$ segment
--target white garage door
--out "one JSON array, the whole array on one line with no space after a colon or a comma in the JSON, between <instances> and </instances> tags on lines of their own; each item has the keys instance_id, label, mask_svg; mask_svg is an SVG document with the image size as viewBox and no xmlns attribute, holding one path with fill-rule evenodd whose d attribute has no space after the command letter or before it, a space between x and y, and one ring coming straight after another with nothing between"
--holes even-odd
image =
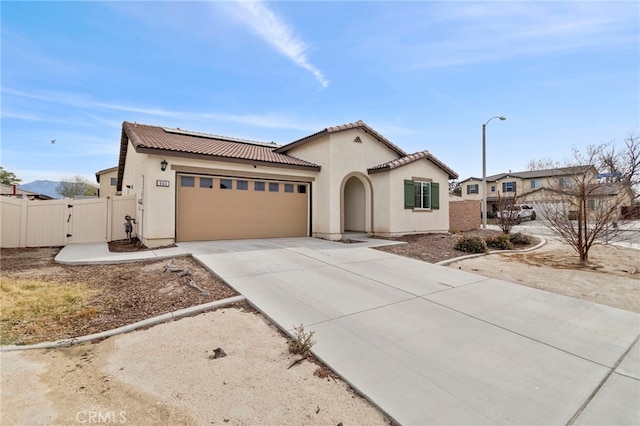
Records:
<instances>
[{"instance_id":1,"label":"white garage door","mask_svg":"<svg viewBox=\"0 0 640 426\"><path fill-rule=\"evenodd\" d=\"M177 178L177 221L176 225L177 241L266 238L308 236L309 213L309 183L271 180L246 179L234 177L226 177L179 174Z\"/></svg>"}]
</instances>

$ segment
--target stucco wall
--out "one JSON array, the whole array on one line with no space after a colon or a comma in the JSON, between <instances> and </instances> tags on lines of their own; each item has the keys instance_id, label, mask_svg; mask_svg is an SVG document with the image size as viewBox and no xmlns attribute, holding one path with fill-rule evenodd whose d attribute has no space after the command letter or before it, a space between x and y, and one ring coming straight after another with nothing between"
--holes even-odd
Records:
<instances>
[{"instance_id":1,"label":"stucco wall","mask_svg":"<svg viewBox=\"0 0 640 426\"><path fill-rule=\"evenodd\" d=\"M376 201L371 199L372 180L367 173L367 169L399 157L396 153L367 133L359 129L352 129L329 134L290 150L287 154L321 165L322 169L315 184L313 204L313 235L333 240L341 238L344 228L343 205L344 201L342 192L347 178L356 175L363 182L367 196L365 203L367 207L366 231L371 233L374 210L370 205Z\"/></svg>"},{"instance_id":2,"label":"stucco wall","mask_svg":"<svg viewBox=\"0 0 640 426\"><path fill-rule=\"evenodd\" d=\"M116 191L117 185L111 185L111 178L117 178L117 167L115 170L101 174L100 176L99 191L99 195L101 198L109 196L116 196Z\"/></svg>"},{"instance_id":3,"label":"stucco wall","mask_svg":"<svg viewBox=\"0 0 640 426\"><path fill-rule=\"evenodd\" d=\"M232 163L207 160L136 153L130 143L126 159L125 174L123 181L123 194L126 194L126 185L134 185L129 193L137 193L138 211L136 219L138 223L138 232L143 243L148 247L157 247L175 242L176 207L176 176L179 171L190 170L195 174L202 174L223 175L222 170L257 175L276 175L284 178L298 177L308 181L316 178L319 174L313 171L283 168L268 167L260 165ZM168 165L165 171L161 170L160 164L163 159L167 161ZM156 185L158 180L170 182L168 187Z\"/></svg>"},{"instance_id":4,"label":"stucco wall","mask_svg":"<svg viewBox=\"0 0 640 426\"><path fill-rule=\"evenodd\" d=\"M449 228L448 178L448 174L427 160L420 160L393 170L389 172L389 198L390 210L389 214L390 220L388 228L391 235L434 232L448 232ZM413 177L430 179L434 182L438 182L440 191L439 198L440 209L436 210L424 210L404 209L404 179L413 179Z\"/></svg>"},{"instance_id":5,"label":"stucco wall","mask_svg":"<svg viewBox=\"0 0 640 426\"><path fill-rule=\"evenodd\" d=\"M458 232L479 229L481 220L481 202L477 200L466 200L462 201L449 201L449 227L451 232Z\"/></svg>"}]
</instances>

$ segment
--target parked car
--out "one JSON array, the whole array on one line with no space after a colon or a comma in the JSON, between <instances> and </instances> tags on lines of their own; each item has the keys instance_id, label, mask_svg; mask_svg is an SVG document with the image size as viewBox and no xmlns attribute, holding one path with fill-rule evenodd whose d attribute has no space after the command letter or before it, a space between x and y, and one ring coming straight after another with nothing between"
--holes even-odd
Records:
<instances>
[{"instance_id":1,"label":"parked car","mask_svg":"<svg viewBox=\"0 0 640 426\"><path fill-rule=\"evenodd\" d=\"M518 223L528 219L531 220L536 220L536 213L534 209L531 205L525 204L515 204L507 206L505 210L496 212L496 217L499 219L504 219L511 220Z\"/></svg>"}]
</instances>

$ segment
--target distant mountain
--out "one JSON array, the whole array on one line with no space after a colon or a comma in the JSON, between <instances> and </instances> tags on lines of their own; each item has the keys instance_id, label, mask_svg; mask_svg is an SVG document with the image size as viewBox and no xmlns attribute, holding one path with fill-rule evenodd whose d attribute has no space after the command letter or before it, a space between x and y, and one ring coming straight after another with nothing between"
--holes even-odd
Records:
<instances>
[{"instance_id":1,"label":"distant mountain","mask_svg":"<svg viewBox=\"0 0 640 426\"><path fill-rule=\"evenodd\" d=\"M19 188L28 191L41 194L47 195L54 198L64 198L57 192L57 188L61 182L57 181L41 180L37 180L25 184L19 185Z\"/></svg>"}]
</instances>

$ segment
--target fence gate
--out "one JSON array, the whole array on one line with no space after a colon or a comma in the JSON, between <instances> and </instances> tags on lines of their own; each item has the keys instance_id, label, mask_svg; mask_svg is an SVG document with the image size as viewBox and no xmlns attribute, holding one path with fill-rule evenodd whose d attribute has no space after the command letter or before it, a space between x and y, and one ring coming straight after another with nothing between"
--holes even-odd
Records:
<instances>
[{"instance_id":1,"label":"fence gate","mask_svg":"<svg viewBox=\"0 0 640 426\"><path fill-rule=\"evenodd\" d=\"M107 198L99 199L71 200L67 207L67 217L68 229L67 236L70 243L80 243L106 241L108 240L108 222L107 224L108 211Z\"/></svg>"},{"instance_id":2,"label":"fence gate","mask_svg":"<svg viewBox=\"0 0 640 426\"><path fill-rule=\"evenodd\" d=\"M1 219L0 246L4 248L23 247L61 246L71 243L83 243L109 241L127 238L124 229L124 216L129 215L135 217L136 209L135 195L77 200L68 199L44 201L39 200L16 199L8 197L0 197L0 215Z\"/></svg>"}]
</instances>

